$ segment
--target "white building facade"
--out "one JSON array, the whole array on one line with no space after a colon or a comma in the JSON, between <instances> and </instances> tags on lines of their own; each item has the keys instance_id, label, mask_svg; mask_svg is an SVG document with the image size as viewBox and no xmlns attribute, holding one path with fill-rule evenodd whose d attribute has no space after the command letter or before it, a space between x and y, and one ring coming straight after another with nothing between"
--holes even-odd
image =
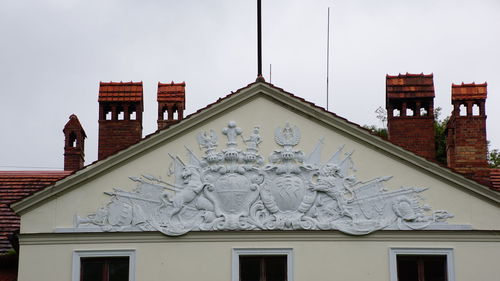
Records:
<instances>
[{"instance_id":1,"label":"white building facade","mask_svg":"<svg viewBox=\"0 0 500 281\"><path fill-rule=\"evenodd\" d=\"M159 131L127 149L96 163L12 206L21 217L19 280L202 280L242 281L355 280L498 280L500 273L497 263L500 258L500 194L373 135L363 128L264 82L256 82L164 130Z\"/></svg>"}]
</instances>

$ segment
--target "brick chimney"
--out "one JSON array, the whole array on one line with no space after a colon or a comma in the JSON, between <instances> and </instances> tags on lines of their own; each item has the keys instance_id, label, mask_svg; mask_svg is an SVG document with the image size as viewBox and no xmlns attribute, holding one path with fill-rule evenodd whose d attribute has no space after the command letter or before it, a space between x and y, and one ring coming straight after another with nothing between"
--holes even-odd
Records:
<instances>
[{"instance_id":1,"label":"brick chimney","mask_svg":"<svg viewBox=\"0 0 500 281\"><path fill-rule=\"evenodd\" d=\"M406 73L395 76L386 75L386 106L388 117L388 139L392 142L404 148L430 160L436 160L434 121L434 108L433 101L435 95L433 81L433 74L426 75L422 74L410 74Z\"/></svg>"},{"instance_id":2,"label":"brick chimney","mask_svg":"<svg viewBox=\"0 0 500 281\"><path fill-rule=\"evenodd\" d=\"M98 159L100 160L109 156L137 142L142 139L142 123L143 101L143 87L142 82L100 82L98 102L99 102L99 129L98 152Z\"/></svg>"},{"instance_id":3,"label":"brick chimney","mask_svg":"<svg viewBox=\"0 0 500 281\"><path fill-rule=\"evenodd\" d=\"M174 83L173 81L170 83L158 83L157 102L158 100L158 130L162 129L183 119L183 112L185 109L185 83Z\"/></svg>"},{"instance_id":4,"label":"brick chimney","mask_svg":"<svg viewBox=\"0 0 500 281\"><path fill-rule=\"evenodd\" d=\"M65 125L63 131L65 136L64 155L64 171L72 171L80 169L84 166L84 143L86 136L86 134L78 119L76 115L72 114L69 118L69 120Z\"/></svg>"},{"instance_id":5,"label":"brick chimney","mask_svg":"<svg viewBox=\"0 0 500 281\"><path fill-rule=\"evenodd\" d=\"M485 104L487 96L487 83L481 84L465 84L463 83L458 85L452 84L452 92L451 101L454 108L446 129L447 162L449 167L465 175L471 176L477 180L489 182L489 173L487 157L486 121Z\"/></svg>"}]
</instances>

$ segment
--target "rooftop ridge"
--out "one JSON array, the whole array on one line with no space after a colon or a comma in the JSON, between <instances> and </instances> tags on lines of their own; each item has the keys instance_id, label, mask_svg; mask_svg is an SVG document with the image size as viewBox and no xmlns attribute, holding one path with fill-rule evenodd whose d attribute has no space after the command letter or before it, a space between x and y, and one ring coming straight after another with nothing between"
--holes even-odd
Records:
<instances>
[{"instance_id":1,"label":"rooftop ridge","mask_svg":"<svg viewBox=\"0 0 500 281\"><path fill-rule=\"evenodd\" d=\"M401 74L400 72L398 75L392 75L386 74L386 78L392 79L395 78L414 77L420 77L431 78L433 77L433 73L428 74L424 74L423 72L419 74L414 74L406 72L406 73Z\"/></svg>"},{"instance_id":2,"label":"rooftop ridge","mask_svg":"<svg viewBox=\"0 0 500 281\"><path fill-rule=\"evenodd\" d=\"M118 82L108 81L110 82L100 81L100 85L142 85L143 83L143 81L137 82L132 81L128 82L124 82L122 81Z\"/></svg>"},{"instance_id":3,"label":"rooftop ridge","mask_svg":"<svg viewBox=\"0 0 500 281\"><path fill-rule=\"evenodd\" d=\"M462 83L460 84L458 84L452 83L452 87L483 87L487 86L487 82L481 83L476 84L475 82L469 83L460 82Z\"/></svg>"},{"instance_id":4,"label":"rooftop ridge","mask_svg":"<svg viewBox=\"0 0 500 281\"><path fill-rule=\"evenodd\" d=\"M173 80L171 83L164 83L158 82L158 86L166 86L171 85L180 86L184 86L186 85L185 81L177 83L176 84Z\"/></svg>"}]
</instances>

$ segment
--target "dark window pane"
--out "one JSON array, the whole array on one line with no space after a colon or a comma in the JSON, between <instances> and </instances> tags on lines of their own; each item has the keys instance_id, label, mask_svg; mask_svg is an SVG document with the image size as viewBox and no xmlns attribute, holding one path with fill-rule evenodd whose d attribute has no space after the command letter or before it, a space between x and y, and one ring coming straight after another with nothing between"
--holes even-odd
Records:
<instances>
[{"instance_id":1,"label":"dark window pane","mask_svg":"<svg viewBox=\"0 0 500 281\"><path fill-rule=\"evenodd\" d=\"M286 281L287 279L287 257L285 256L271 256L265 258L266 280L267 281Z\"/></svg>"},{"instance_id":2,"label":"dark window pane","mask_svg":"<svg viewBox=\"0 0 500 281\"><path fill-rule=\"evenodd\" d=\"M129 274L129 257L91 257L87 258L81 258L81 281L128 281L129 279L128 272Z\"/></svg>"},{"instance_id":3,"label":"dark window pane","mask_svg":"<svg viewBox=\"0 0 500 281\"><path fill-rule=\"evenodd\" d=\"M129 279L129 259L128 257L124 257L122 258L115 258L111 259L108 261L109 267L109 280L107 281L128 281Z\"/></svg>"},{"instance_id":4,"label":"dark window pane","mask_svg":"<svg viewBox=\"0 0 500 281\"><path fill-rule=\"evenodd\" d=\"M260 275L261 257L251 256L240 256L240 281L260 281Z\"/></svg>"},{"instance_id":5,"label":"dark window pane","mask_svg":"<svg viewBox=\"0 0 500 281\"><path fill-rule=\"evenodd\" d=\"M103 275L104 265L102 261L103 260L91 258L82 258L81 261L81 281L105 281L102 279Z\"/></svg>"},{"instance_id":6,"label":"dark window pane","mask_svg":"<svg viewBox=\"0 0 500 281\"><path fill-rule=\"evenodd\" d=\"M398 281L418 281L418 265L417 260L418 256L412 256L398 255L397 258L397 269Z\"/></svg>"},{"instance_id":7,"label":"dark window pane","mask_svg":"<svg viewBox=\"0 0 500 281\"><path fill-rule=\"evenodd\" d=\"M447 265L446 256L423 256L424 271L425 281L447 281Z\"/></svg>"},{"instance_id":8,"label":"dark window pane","mask_svg":"<svg viewBox=\"0 0 500 281\"><path fill-rule=\"evenodd\" d=\"M287 256L279 255L281 256L275 256L267 255L265 256L240 256L240 281L287 281Z\"/></svg>"},{"instance_id":9,"label":"dark window pane","mask_svg":"<svg viewBox=\"0 0 500 281\"><path fill-rule=\"evenodd\" d=\"M447 260L446 255L398 255L397 258L398 281L447 281Z\"/></svg>"}]
</instances>

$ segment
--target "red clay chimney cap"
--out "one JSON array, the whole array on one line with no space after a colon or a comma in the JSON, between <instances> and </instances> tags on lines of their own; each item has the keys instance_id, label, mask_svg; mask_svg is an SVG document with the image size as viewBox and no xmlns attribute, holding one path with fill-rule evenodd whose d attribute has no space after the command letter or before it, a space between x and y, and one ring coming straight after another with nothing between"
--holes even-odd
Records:
<instances>
[{"instance_id":1,"label":"red clay chimney cap","mask_svg":"<svg viewBox=\"0 0 500 281\"><path fill-rule=\"evenodd\" d=\"M476 100L481 99L485 100L487 97L487 83L477 84L474 82L467 84L463 83L459 84L452 84L452 101L467 100Z\"/></svg>"},{"instance_id":2,"label":"red clay chimney cap","mask_svg":"<svg viewBox=\"0 0 500 281\"><path fill-rule=\"evenodd\" d=\"M435 96L434 92L433 77L433 73L429 74L409 74L411 73L401 74L396 75L386 75L386 94L387 98L432 98Z\"/></svg>"},{"instance_id":3,"label":"red clay chimney cap","mask_svg":"<svg viewBox=\"0 0 500 281\"><path fill-rule=\"evenodd\" d=\"M114 101L143 102L143 86L142 82L115 82L109 81L111 82L100 82L98 102L104 101L109 102Z\"/></svg>"},{"instance_id":4,"label":"red clay chimney cap","mask_svg":"<svg viewBox=\"0 0 500 281\"><path fill-rule=\"evenodd\" d=\"M180 103L184 104L185 102L185 89L186 83L184 82L178 83L174 83L173 81L170 83L164 83L158 82L158 86L157 99L158 102L165 102Z\"/></svg>"}]
</instances>

